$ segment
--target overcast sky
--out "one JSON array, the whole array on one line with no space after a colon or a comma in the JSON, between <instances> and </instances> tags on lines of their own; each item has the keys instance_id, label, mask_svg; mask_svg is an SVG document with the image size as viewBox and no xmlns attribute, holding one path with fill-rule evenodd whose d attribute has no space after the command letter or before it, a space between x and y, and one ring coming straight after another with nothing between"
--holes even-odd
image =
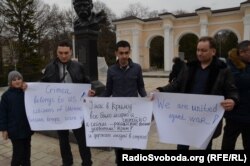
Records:
<instances>
[{"instance_id":1,"label":"overcast sky","mask_svg":"<svg viewBox=\"0 0 250 166\"><path fill-rule=\"evenodd\" d=\"M194 12L196 8L197 9L201 7L209 7L212 9L211 10L227 8L235 7L239 7L241 2L245 2L247 0L99 0L99 1L103 2L119 17L120 17L122 12L127 8L129 4L139 2L150 9L150 11L153 10L159 10L165 9L169 12L172 12L181 9L188 12ZM51 4L56 4L61 8L62 8L66 9L71 7L71 4L72 0L41 0L48 4L53 5ZM97 1L98 0L93 0L93 1Z\"/></svg>"}]
</instances>

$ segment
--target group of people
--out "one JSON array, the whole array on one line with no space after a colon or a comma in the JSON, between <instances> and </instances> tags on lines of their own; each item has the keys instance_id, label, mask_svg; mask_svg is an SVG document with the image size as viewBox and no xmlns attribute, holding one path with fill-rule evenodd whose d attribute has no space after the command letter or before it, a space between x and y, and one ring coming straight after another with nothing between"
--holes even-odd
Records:
<instances>
[{"instance_id":1,"label":"group of people","mask_svg":"<svg viewBox=\"0 0 250 166\"><path fill-rule=\"evenodd\" d=\"M222 95L226 99L220 103L225 110L226 124L224 130L222 145L222 149L234 149L237 137L242 134L243 143L244 149L250 150L250 115L248 98L250 100L250 41L244 41L238 44L238 48L234 49L229 53L228 64L224 63L216 57L216 47L214 38L206 36L200 38L197 45L197 61L191 62L187 64L183 63L181 68L166 86L156 88L155 91L166 92L214 95ZM23 165L30 166L31 137L33 133L30 128L25 112L24 99L24 90L27 88L20 73L16 71L11 71L8 76L9 89L2 95L0 107L0 129L4 139L10 139L13 146L13 154L11 164L13 166ZM130 58L131 49L130 44L126 41L119 41L116 45L115 55L117 56L117 62L108 69L106 87L101 96L106 97L112 96L115 97L146 97L147 95L144 84L141 66L133 62ZM70 44L66 42L60 42L57 48L57 58L47 65L45 69L44 75L41 80L42 82L63 83L91 83L86 75L82 64L71 60L72 49ZM79 147L80 155L82 159L82 165L87 166L92 165L91 154L90 148L86 146L85 131L84 123L81 128L72 130L75 136ZM58 133L60 149L63 166L69 166L73 164L73 158L69 142L69 130L59 130ZM212 140L220 135L222 130L222 120L217 127L206 149L212 149ZM177 150L187 150L190 146L182 145L177 145ZM87 96L95 96L95 90L90 90ZM122 149L116 148L115 152L118 154Z\"/></svg>"}]
</instances>

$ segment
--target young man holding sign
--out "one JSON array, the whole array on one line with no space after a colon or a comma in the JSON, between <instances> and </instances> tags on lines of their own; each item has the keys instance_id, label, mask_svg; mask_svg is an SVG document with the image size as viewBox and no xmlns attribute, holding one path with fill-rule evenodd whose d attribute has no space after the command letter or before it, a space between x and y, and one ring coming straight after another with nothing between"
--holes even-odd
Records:
<instances>
[{"instance_id":1,"label":"young man holding sign","mask_svg":"<svg viewBox=\"0 0 250 166\"><path fill-rule=\"evenodd\" d=\"M138 97L138 92L141 97L145 97L147 95L145 90L141 67L140 65L133 62L130 58L130 51L131 53L130 44L126 41L119 41L116 45L116 49L115 54L118 58L117 63L108 68L107 77L106 88L102 95L103 97L107 97L111 96L116 97ZM119 151L123 149L120 148L116 148L115 150L116 156L116 161L117 163L118 153Z\"/></svg>"},{"instance_id":2,"label":"young man holding sign","mask_svg":"<svg viewBox=\"0 0 250 166\"><path fill-rule=\"evenodd\" d=\"M221 95L225 97L225 100L221 104L225 111L230 111L234 108L235 104L238 100L237 88L236 87L233 80L232 75L226 64L220 60L216 56L216 45L214 39L211 37L205 36L207 37L201 37L198 42L197 46L197 50L196 52L198 60L193 62L188 63L183 69L179 75L176 80L165 86L157 88L160 92L173 92L194 94L217 95ZM212 148L212 139L217 137L221 134L222 126L222 120L218 125L211 140L210 141L207 147L208 150ZM190 146L182 145L178 145L177 148L179 150L188 150Z\"/></svg>"},{"instance_id":3,"label":"young man holding sign","mask_svg":"<svg viewBox=\"0 0 250 166\"><path fill-rule=\"evenodd\" d=\"M57 51L57 58L46 66L44 75L42 79L43 82L62 83L90 83L90 81L85 74L83 65L78 62L71 60L72 50L71 45L67 42L62 42L58 44ZM79 152L83 161L81 165L88 166L92 165L90 148L86 146L85 131L84 122L82 127L78 129L73 129L73 132L77 141L79 148ZM73 158L69 141L69 130L57 130L59 139L61 156L62 156L63 166L71 166L73 163ZM87 96L94 96L95 92L90 90Z\"/></svg>"}]
</instances>

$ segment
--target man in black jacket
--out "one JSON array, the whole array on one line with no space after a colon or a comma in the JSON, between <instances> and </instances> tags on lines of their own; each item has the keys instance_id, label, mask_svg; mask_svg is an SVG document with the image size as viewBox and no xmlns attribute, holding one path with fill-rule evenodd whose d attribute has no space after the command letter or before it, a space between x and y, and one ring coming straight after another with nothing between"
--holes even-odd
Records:
<instances>
[{"instance_id":1,"label":"man in black jacket","mask_svg":"<svg viewBox=\"0 0 250 166\"><path fill-rule=\"evenodd\" d=\"M221 104L225 111L230 111L234 108L235 104L238 100L238 96L237 89L234 83L231 72L227 67L227 65L216 57L215 58L216 50L216 45L214 39L210 37L206 36L200 38L198 42L196 54L197 54L197 61L191 62L186 65L178 76L177 79L172 82L164 87L156 88L162 92L168 92L185 93L194 94L217 95L221 95L225 97L225 100ZM213 138L217 137L221 134L222 126L222 120L218 125L214 133ZM190 146L182 145L178 145L177 148L179 150L188 150ZM212 138L207 147L209 151L212 147Z\"/></svg>"},{"instance_id":2,"label":"man in black jacket","mask_svg":"<svg viewBox=\"0 0 250 166\"><path fill-rule=\"evenodd\" d=\"M67 42L62 42L58 44L57 51L57 58L47 65L45 69L44 75L42 78L42 82L65 83L90 83L89 78L85 74L83 65L78 62L71 60L72 50L71 45ZM73 129L73 132L77 141L79 147L79 151L82 159L83 160L82 165L84 166L88 166L92 165L90 148L86 146L85 131L84 122L82 127L78 129ZM59 139L61 156L62 156L63 166L71 166L73 163L73 158L69 141L69 130L57 130ZM91 89L88 94L90 96L94 96L95 92Z\"/></svg>"},{"instance_id":3,"label":"man in black jacket","mask_svg":"<svg viewBox=\"0 0 250 166\"><path fill-rule=\"evenodd\" d=\"M238 88L240 99L238 106L232 110L234 111L226 112L224 116L226 121L226 124L224 128L224 133L222 143L222 150L232 150L235 148L235 144L238 137L241 133L243 144L244 150L250 150L250 101L249 103L250 97L250 41L248 40L240 42L237 49L234 49L229 52L228 63L231 70L233 74L237 88Z\"/></svg>"},{"instance_id":4,"label":"man in black jacket","mask_svg":"<svg viewBox=\"0 0 250 166\"><path fill-rule=\"evenodd\" d=\"M173 63L175 64L173 64L171 73L169 75L169 83L173 81L173 80L177 78L178 74L181 72L182 68L185 64L185 63L182 59L178 57L174 57L173 59Z\"/></svg>"}]
</instances>

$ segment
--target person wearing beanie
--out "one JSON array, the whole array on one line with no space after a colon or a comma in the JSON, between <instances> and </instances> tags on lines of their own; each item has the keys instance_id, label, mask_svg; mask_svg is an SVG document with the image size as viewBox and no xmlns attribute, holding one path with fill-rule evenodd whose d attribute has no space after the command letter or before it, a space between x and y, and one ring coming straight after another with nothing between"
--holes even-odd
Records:
<instances>
[{"instance_id":1,"label":"person wearing beanie","mask_svg":"<svg viewBox=\"0 0 250 166\"><path fill-rule=\"evenodd\" d=\"M23 76L21 75L22 74L17 71L11 71L8 75L8 84L11 85L11 82L16 79L20 79L23 80Z\"/></svg>"},{"instance_id":2,"label":"person wearing beanie","mask_svg":"<svg viewBox=\"0 0 250 166\"><path fill-rule=\"evenodd\" d=\"M10 139L13 147L13 151L11 163L11 166L30 166L31 142L31 137L33 133L30 128L26 114L24 100L24 92L22 88L23 84L23 76L17 71L11 71L8 75L8 81L9 87L3 94L1 98L0 107L0 131L2 131L2 135L4 140Z\"/></svg>"}]
</instances>

